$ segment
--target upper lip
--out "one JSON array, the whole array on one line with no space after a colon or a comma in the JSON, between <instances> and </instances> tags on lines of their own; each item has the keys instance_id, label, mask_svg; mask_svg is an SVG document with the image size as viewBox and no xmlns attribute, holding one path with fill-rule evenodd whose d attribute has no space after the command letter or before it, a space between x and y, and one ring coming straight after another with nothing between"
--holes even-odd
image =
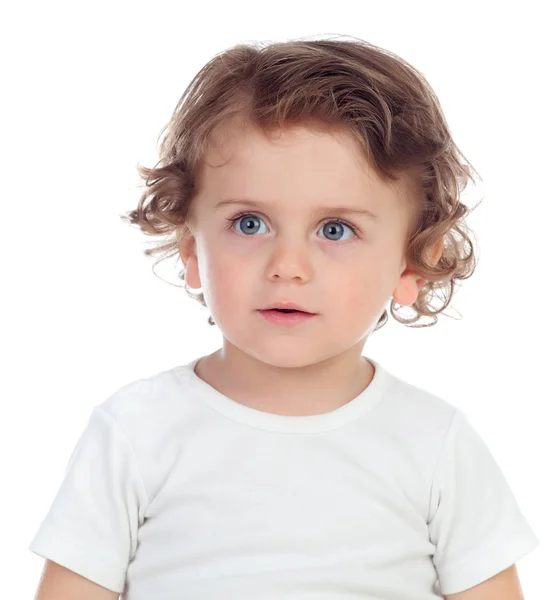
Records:
<instances>
[{"instance_id":1,"label":"upper lip","mask_svg":"<svg viewBox=\"0 0 558 600\"><path fill-rule=\"evenodd\" d=\"M295 310L303 312L306 312L310 314L316 314L309 311L294 303L290 302L276 302L260 310L283 309L288 309Z\"/></svg>"}]
</instances>

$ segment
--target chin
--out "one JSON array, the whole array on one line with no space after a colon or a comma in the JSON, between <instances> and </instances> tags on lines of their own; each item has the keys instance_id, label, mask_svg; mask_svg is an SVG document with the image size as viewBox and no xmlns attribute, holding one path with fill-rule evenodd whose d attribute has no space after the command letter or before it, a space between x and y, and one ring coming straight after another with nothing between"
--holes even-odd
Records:
<instances>
[{"instance_id":1,"label":"chin","mask_svg":"<svg viewBox=\"0 0 558 600\"><path fill-rule=\"evenodd\" d=\"M281 347L278 343L269 348L263 348L261 347L244 350L244 352L256 360L275 368L301 368L329 359L334 353L325 353L314 345L314 348L304 348L303 344L289 343Z\"/></svg>"},{"instance_id":2,"label":"chin","mask_svg":"<svg viewBox=\"0 0 558 600\"><path fill-rule=\"evenodd\" d=\"M319 360L313 360L290 356L284 357L271 357L267 359L262 361L271 366L277 368L289 369L302 368L314 363L319 362Z\"/></svg>"}]
</instances>

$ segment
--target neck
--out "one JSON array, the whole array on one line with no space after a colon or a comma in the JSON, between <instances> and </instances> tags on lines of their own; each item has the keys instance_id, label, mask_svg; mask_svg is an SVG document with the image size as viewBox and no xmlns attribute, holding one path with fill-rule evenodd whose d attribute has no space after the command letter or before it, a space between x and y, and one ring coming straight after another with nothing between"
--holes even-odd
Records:
<instances>
[{"instance_id":1,"label":"neck","mask_svg":"<svg viewBox=\"0 0 558 600\"><path fill-rule=\"evenodd\" d=\"M226 396L236 401L261 411L278 414L303 416L330 412L342 406L360 394L370 383L374 374L374 369L370 362L362 356L362 350L366 339L347 351L324 360L296 367L285 367L272 365L259 360L243 352L224 339L223 347L199 362L196 371L197 375Z\"/></svg>"}]
</instances>

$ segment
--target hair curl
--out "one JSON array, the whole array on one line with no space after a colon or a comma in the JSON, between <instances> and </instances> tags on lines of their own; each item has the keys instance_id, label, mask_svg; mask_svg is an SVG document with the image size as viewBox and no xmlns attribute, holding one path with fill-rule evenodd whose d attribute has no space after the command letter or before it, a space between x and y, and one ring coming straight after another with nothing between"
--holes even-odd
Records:
<instances>
[{"instance_id":1,"label":"hair curl","mask_svg":"<svg viewBox=\"0 0 558 600\"><path fill-rule=\"evenodd\" d=\"M186 225L189 207L196 192L196 181L212 133L218 125L238 119L265 132L291 125L320 124L350 131L362 149L369 163L384 181L402 181L408 184L413 211L406 242L406 260L425 281L412 308L416 314L407 319L398 314L395 299L391 300L390 311L394 319L408 326L425 316L433 317L432 322L413 327L433 326L451 301L457 281L469 278L476 268L475 253L465 218L471 211L459 199L475 171L454 143L437 97L423 75L396 54L354 37L357 41L324 39L236 45L214 56L197 74L183 93L169 121L159 135L166 133L159 146L159 161L154 168L136 167L146 186L136 208L120 217L150 236L169 236L166 241L144 251L145 255L164 254L156 263L178 253L179 244L188 233ZM443 237L443 250L438 262L430 265L428 252ZM188 295L207 307L202 293L187 291ZM444 304L436 309L431 302L439 292ZM386 309L376 325L376 331L388 321Z\"/></svg>"}]
</instances>

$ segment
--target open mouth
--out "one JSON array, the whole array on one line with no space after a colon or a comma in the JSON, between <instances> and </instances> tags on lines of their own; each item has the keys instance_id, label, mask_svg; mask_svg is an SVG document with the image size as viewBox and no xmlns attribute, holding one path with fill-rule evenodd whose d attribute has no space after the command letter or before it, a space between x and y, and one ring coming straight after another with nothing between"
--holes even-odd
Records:
<instances>
[{"instance_id":1,"label":"open mouth","mask_svg":"<svg viewBox=\"0 0 558 600\"><path fill-rule=\"evenodd\" d=\"M293 326L312 319L316 316L316 314L294 309L288 309L273 308L257 311L269 322L278 325Z\"/></svg>"}]
</instances>

